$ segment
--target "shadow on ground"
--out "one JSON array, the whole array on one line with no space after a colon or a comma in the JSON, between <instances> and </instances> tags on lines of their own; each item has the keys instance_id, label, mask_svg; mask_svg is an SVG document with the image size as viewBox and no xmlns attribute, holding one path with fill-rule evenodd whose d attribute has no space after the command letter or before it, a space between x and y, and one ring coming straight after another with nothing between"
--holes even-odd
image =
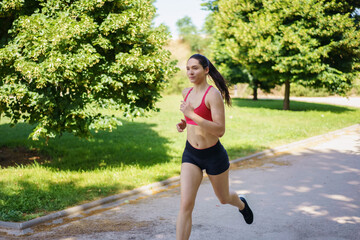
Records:
<instances>
[{"instance_id":1,"label":"shadow on ground","mask_svg":"<svg viewBox=\"0 0 360 240\"><path fill-rule=\"evenodd\" d=\"M154 130L155 124L151 124L121 121L124 124L111 132L101 131L97 133L93 132L94 138L88 140L77 138L69 134L65 134L61 137L50 139L49 144L46 146L43 141L34 141L27 139L32 129L31 125L21 123L10 129L10 124L4 124L0 125L0 130L1 136L4 132L4 139L0 141L0 145L7 145L14 148L20 144L26 144L26 148L37 149L40 157L32 155L32 159L42 163L43 166L56 170L85 171L90 171L105 167L119 167L123 165L136 165L142 167L147 167L156 164L170 161L167 143L169 142L166 138L162 137Z\"/></svg>"}]
</instances>

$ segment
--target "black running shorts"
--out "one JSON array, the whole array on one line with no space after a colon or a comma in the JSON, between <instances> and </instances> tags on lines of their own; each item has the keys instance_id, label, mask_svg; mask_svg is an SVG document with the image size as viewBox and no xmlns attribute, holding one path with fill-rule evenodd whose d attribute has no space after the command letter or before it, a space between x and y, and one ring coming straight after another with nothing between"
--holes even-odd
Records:
<instances>
[{"instance_id":1,"label":"black running shorts","mask_svg":"<svg viewBox=\"0 0 360 240\"><path fill-rule=\"evenodd\" d=\"M218 141L215 145L209 148L204 149L200 149L194 148L187 140L185 149L183 153L182 159L182 163L190 163L198 166L202 170L206 170L207 175L216 175L220 174L224 172L228 169L230 165L228 156L226 151L222 144Z\"/></svg>"}]
</instances>

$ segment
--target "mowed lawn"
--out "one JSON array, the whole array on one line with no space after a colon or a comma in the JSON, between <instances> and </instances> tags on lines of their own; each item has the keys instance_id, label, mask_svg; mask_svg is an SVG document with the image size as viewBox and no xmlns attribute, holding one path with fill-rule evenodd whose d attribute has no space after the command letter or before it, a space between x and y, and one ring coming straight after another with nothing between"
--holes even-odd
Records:
<instances>
[{"instance_id":1,"label":"mowed lawn","mask_svg":"<svg viewBox=\"0 0 360 240\"><path fill-rule=\"evenodd\" d=\"M74 137L69 134L64 134L61 138L51 139L47 146L41 141L34 141L27 139L33 127L23 122L10 129L9 119L1 118L0 123L0 146L16 147L21 146L39 151L42 156L48 156L47 161L23 166L9 167L0 169L0 221L24 221L72 206L139 187L180 174L181 157L186 139L186 133L178 133L175 126L183 116L179 110L181 95L178 96L166 96L157 104L161 111L151 113L149 117L143 117L132 121L122 120L124 124L111 132L100 131L94 134L94 138L87 140ZM264 100L254 101L246 99L233 99L233 107L226 107L226 125L227 131L221 141L227 150L231 160L257 152L352 125L360 122L360 109L322 104L295 102L291 102L291 111L282 111L282 100ZM122 113L108 112L120 116Z\"/></svg>"}]
</instances>

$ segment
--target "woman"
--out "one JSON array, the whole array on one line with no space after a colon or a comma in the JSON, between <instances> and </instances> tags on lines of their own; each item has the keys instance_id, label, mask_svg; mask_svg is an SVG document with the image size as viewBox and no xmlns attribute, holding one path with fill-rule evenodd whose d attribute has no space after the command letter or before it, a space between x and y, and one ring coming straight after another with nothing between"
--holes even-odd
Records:
<instances>
[{"instance_id":1,"label":"woman","mask_svg":"<svg viewBox=\"0 0 360 240\"><path fill-rule=\"evenodd\" d=\"M176 125L179 132L183 132L187 126L187 140L185 149L183 153L180 180L181 198L180 209L177 220L176 229L176 240L189 239L192 225L192 213L194 206L197 192L203 177L202 169L206 171L216 195L222 204L230 204L238 208L247 223L250 224L253 222L253 214L246 201L243 197L239 197L236 193L229 190L229 159L226 151L218 139L223 136L225 131L225 114L223 98L225 98L225 102L230 105L230 98L228 89L225 80L208 59L204 55L196 54L189 58L187 65L187 76L194 87L184 89L183 94L184 100L179 108L186 118ZM210 75L219 90L209 85L206 76Z\"/></svg>"}]
</instances>

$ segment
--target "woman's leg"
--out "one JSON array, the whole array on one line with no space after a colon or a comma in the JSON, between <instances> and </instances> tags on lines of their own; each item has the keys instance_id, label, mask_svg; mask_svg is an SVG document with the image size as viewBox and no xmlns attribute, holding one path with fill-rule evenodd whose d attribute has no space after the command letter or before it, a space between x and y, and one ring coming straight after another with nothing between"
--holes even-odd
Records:
<instances>
[{"instance_id":1,"label":"woman's leg","mask_svg":"<svg viewBox=\"0 0 360 240\"><path fill-rule=\"evenodd\" d=\"M230 204L237 207L242 215L243 215L244 219L247 224L251 224L253 221L253 213L249 206L244 198L240 199L238 195L234 192L229 190L229 169L224 172L218 175L208 175L213 187L215 193L218 198L222 204Z\"/></svg>"},{"instance_id":2,"label":"woman's leg","mask_svg":"<svg viewBox=\"0 0 360 240\"><path fill-rule=\"evenodd\" d=\"M176 240L185 240L189 239L191 231L192 223L192 213L195 203L197 192L202 180L203 176L201 169L197 166L193 164L189 163L183 163L181 168L180 181L181 201L180 205L180 209L177 220L176 229Z\"/></svg>"},{"instance_id":3,"label":"woman's leg","mask_svg":"<svg viewBox=\"0 0 360 240\"><path fill-rule=\"evenodd\" d=\"M238 195L234 191L230 191L229 186L229 169L224 172L218 175L208 175L208 176L213 187L215 193L219 200L222 204L228 204L232 205L236 207L240 210L244 210L245 204L240 200Z\"/></svg>"}]
</instances>

